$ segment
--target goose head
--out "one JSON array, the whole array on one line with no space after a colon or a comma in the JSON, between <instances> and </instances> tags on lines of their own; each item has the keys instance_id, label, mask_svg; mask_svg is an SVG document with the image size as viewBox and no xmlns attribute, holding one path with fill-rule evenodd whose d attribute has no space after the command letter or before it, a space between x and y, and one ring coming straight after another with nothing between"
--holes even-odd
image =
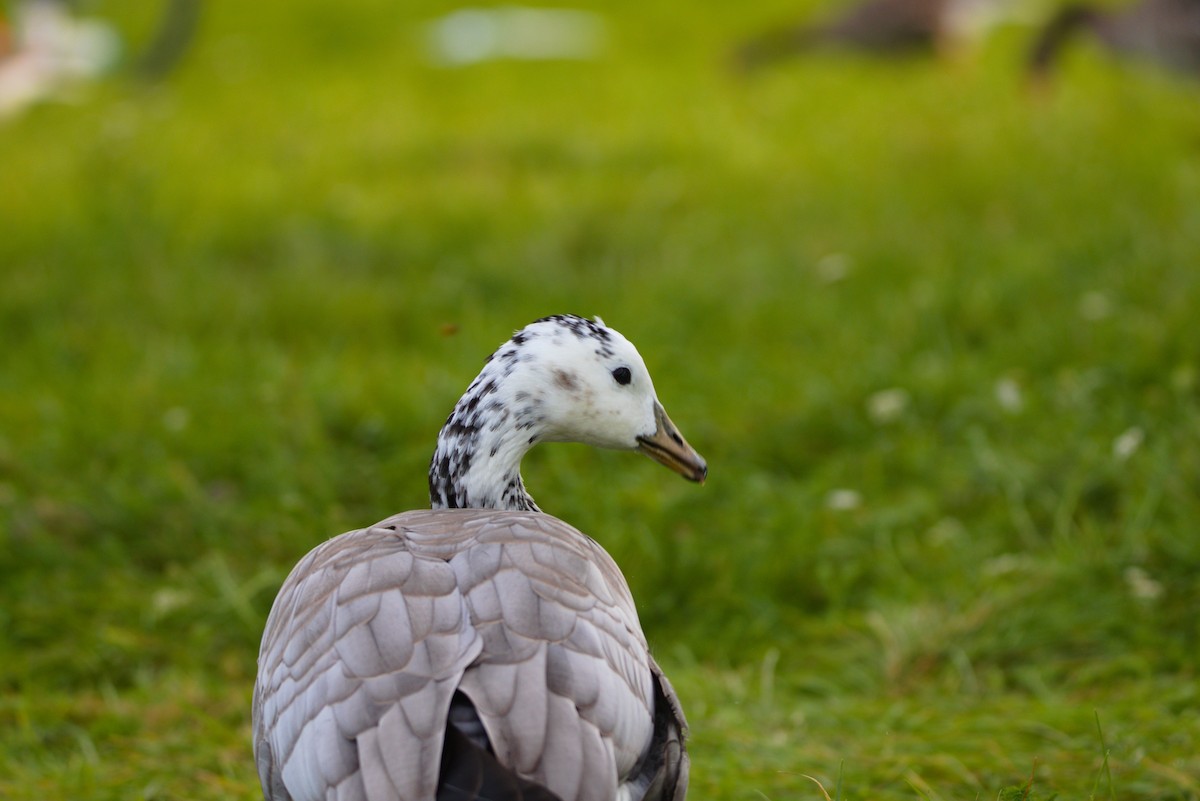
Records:
<instances>
[{"instance_id":1,"label":"goose head","mask_svg":"<svg viewBox=\"0 0 1200 801\"><path fill-rule=\"evenodd\" d=\"M519 331L495 351L455 407L442 430L429 474L433 506L468 506L478 508L536 508L520 481L519 464L525 452L539 442L578 442L602 448L638 451L691 480L703 482L708 472L705 460L684 440L657 397L649 371L633 343L598 319L589 320L569 314L539 319Z\"/></svg>"}]
</instances>

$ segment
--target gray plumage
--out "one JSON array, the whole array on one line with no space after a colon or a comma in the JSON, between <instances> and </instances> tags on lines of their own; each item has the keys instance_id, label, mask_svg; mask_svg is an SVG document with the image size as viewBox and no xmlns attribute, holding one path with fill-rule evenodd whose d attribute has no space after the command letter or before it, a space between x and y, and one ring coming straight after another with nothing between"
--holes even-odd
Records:
<instances>
[{"instance_id":1,"label":"gray plumage","mask_svg":"<svg viewBox=\"0 0 1200 801\"><path fill-rule=\"evenodd\" d=\"M683 801L687 788L686 723L676 695L649 653L630 591L618 567L599 544L560 520L536 510L519 479L520 448L496 462L506 448L481 445L483 432L497 433L521 414L492 411L470 425L456 418L489 380L503 359L490 359L445 426L438 442L461 470L464 460L475 472L470 482L456 472L450 497L488 499L482 487L498 487L489 508L410 511L326 541L295 566L275 601L263 636L253 710L255 757L265 797L271 801L291 799L426 801L447 798L532 798L576 801ZM616 349L594 347L596 334L578 335L581 317L540 320L513 337L526 363L554 371L571 370L571 387L542 395L539 413L560 420L565 396L583 394L591 406L628 403L644 411L628 415L624 433L591 431L572 438L625 442L697 481L707 469L663 414L636 351L617 333L603 327L604 342L615 337ZM483 394L507 407L532 384L502 381ZM618 367L630 368L642 382L641 396L607 386ZM436 481L440 458L435 454L431 471L433 501L445 505L446 489ZM517 429L520 441L533 445L536 427ZM510 497L513 477L521 497ZM521 348L541 336L542 344Z\"/></svg>"}]
</instances>

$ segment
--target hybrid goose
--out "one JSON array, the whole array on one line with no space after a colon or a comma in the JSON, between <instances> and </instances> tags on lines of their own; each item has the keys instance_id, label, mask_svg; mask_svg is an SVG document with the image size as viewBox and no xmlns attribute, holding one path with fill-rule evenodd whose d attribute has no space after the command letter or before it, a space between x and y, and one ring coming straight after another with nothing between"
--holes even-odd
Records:
<instances>
[{"instance_id":1,"label":"hybrid goose","mask_svg":"<svg viewBox=\"0 0 1200 801\"><path fill-rule=\"evenodd\" d=\"M253 703L253 751L267 801L518 799L529 801L683 801L687 787L686 723L676 695L649 652L629 589L617 565L595 541L538 508L524 486L519 470L522 456L538 442L575 441L606 448L640 451L694 482L706 479L706 463L677 431L658 399L644 362L631 342L601 322L563 314L534 321L491 355L441 428L428 476L432 509L406 512L329 540L301 559L276 597L263 637Z\"/></svg>"}]
</instances>

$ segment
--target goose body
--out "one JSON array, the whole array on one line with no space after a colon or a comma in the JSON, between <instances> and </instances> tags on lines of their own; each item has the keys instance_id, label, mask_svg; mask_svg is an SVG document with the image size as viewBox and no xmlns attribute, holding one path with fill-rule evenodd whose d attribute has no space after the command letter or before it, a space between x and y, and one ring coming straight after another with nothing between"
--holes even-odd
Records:
<instances>
[{"instance_id":1,"label":"goose body","mask_svg":"<svg viewBox=\"0 0 1200 801\"><path fill-rule=\"evenodd\" d=\"M334 538L304 556L285 581L269 616L261 647L253 710L254 751L265 798L270 801L320 799L594 801L683 801L687 788L686 721L669 683L650 655L629 588L616 564L596 541L538 509L519 478L520 457L538 441L569 440L640 451L698 482L706 476L706 464L681 437L658 402L644 364L631 343L598 321L563 315L534 322L494 352L444 424L430 468L431 509L406 512Z\"/></svg>"}]
</instances>

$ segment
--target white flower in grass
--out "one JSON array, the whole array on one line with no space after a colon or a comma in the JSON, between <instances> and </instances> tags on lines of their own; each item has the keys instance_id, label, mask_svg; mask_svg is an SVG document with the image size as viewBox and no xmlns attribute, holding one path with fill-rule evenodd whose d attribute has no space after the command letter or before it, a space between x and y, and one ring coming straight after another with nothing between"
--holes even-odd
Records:
<instances>
[{"instance_id":1,"label":"white flower in grass","mask_svg":"<svg viewBox=\"0 0 1200 801\"><path fill-rule=\"evenodd\" d=\"M1157 600L1163 593L1163 587L1159 582L1150 577L1144 569L1136 566L1129 566L1124 572L1124 578L1131 595L1138 600L1149 601Z\"/></svg>"},{"instance_id":2,"label":"white flower in grass","mask_svg":"<svg viewBox=\"0 0 1200 801\"><path fill-rule=\"evenodd\" d=\"M1109 317L1112 312L1112 304L1107 295L1098 291L1089 291L1082 296L1079 303L1079 313L1085 320L1096 321Z\"/></svg>"},{"instance_id":3,"label":"white flower in grass","mask_svg":"<svg viewBox=\"0 0 1200 801\"><path fill-rule=\"evenodd\" d=\"M877 424L887 424L895 421L905 412L909 405L910 398L908 392L901 388L890 388L873 393L867 400L867 409L869 417Z\"/></svg>"},{"instance_id":4,"label":"white flower in grass","mask_svg":"<svg viewBox=\"0 0 1200 801\"><path fill-rule=\"evenodd\" d=\"M999 555L984 562L982 568L983 574L990 577L995 577L1030 571L1034 566L1034 562L1029 555L1008 553Z\"/></svg>"},{"instance_id":5,"label":"white flower in grass","mask_svg":"<svg viewBox=\"0 0 1200 801\"><path fill-rule=\"evenodd\" d=\"M852 260L848 255L841 253L831 253L818 260L815 266L815 271L818 279L825 284L833 284L844 280L849 276L852 265Z\"/></svg>"},{"instance_id":6,"label":"white flower in grass","mask_svg":"<svg viewBox=\"0 0 1200 801\"><path fill-rule=\"evenodd\" d=\"M180 432L187 428L190 423L190 411L186 408L177 406L169 409L163 414L162 420L162 424L168 431L175 432Z\"/></svg>"},{"instance_id":7,"label":"white flower in grass","mask_svg":"<svg viewBox=\"0 0 1200 801\"><path fill-rule=\"evenodd\" d=\"M1024 400L1022 390L1016 380L1009 377L1001 378L995 385L994 390L996 401L1004 411L1012 413L1020 412L1024 405Z\"/></svg>"},{"instance_id":8,"label":"white flower in grass","mask_svg":"<svg viewBox=\"0 0 1200 801\"><path fill-rule=\"evenodd\" d=\"M825 501L826 507L835 511L849 511L858 508L862 502L862 498L860 493L852 489L843 488L839 488L830 491L827 495Z\"/></svg>"},{"instance_id":9,"label":"white flower in grass","mask_svg":"<svg viewBox=\"0 0 1200 801\"><path fill-rule=\"evenodd\" d=\"M952 544L962 539L966 533L965 525L955 517L945 517L936 522L926 533L927 540L931 545L940 546Z\"/></svg>"},{"instance_id":10,"label":"white flower in grass","mask_svg":"<svg viewBox=\"0 0 1200 801\"><path fill-rule=\"evenodd\" d=\"M1114 457L1119 461L1125 461L1133 455L1140 447L1144 440L1144 430L1137 426L1133 426L1122 433L1113 441L1112 449Z\"/></svg>"},{"instance_id":11,"label":"white flower in grass","mask_svg":"<svg viewBox=\"0 0 1200 801\"><path fill-rule=\"evenodd\" d=\"M178 609L184 608L190 605L194 600L193 594L186 589L167 587L159 589L152 594L150 606L151 617L155 620L160 620Z\"/></svg>"}]
</instances>

